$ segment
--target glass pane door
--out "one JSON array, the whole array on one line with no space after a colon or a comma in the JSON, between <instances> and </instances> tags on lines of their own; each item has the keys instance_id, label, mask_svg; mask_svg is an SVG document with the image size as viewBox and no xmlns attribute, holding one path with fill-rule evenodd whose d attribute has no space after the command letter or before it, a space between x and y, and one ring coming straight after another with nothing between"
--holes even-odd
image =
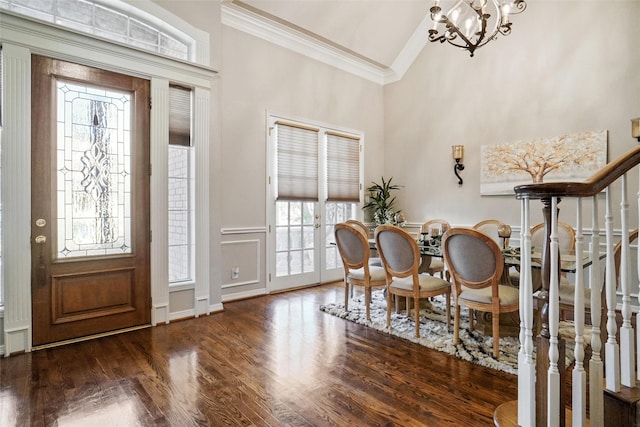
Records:
<instances>
[{"instance_id":1,"label":"glass pane door","mask_svg":"<svg viewBox=\"0 0 640 427\"><path fill-rule=\"evenodd\" d=\"M57 257L64 258L131 253L130 197L131 189L130 158L131 154L130 139L131 93L113 92L88 86L57 81L58 112L57 162L58 180L58 245Z\"/></svg>"},{"instance_id":2,"label":"glass pane door","mask_svg":"<svg viewBox=\"0 0 640 427\"><path fill-rule=\"evenodd\" d=\"M317 220L317 203L308 201L276 201L275 246L275 277L272 281L272 290L280 290L312 283L318 283L320 278L317 266L319 265L318 236L319 224Z\"/></svg>"}]
</instances>

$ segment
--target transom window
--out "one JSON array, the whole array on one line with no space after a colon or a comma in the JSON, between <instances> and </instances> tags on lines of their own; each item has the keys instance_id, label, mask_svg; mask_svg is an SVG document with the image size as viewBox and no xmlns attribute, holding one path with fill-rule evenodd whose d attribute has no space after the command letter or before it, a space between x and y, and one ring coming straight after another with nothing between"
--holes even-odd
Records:
<instances>
[{"instance_id":1,"label":"transom window","mask_svg":"<svg viewBox=\"0 0 640 427\"><path fill-rule=\"evenodd\" d=\"M106 1L92 0L0 0L0 9L4 9L30 17L49 22L69 28L149 51L185 60L194 60L195 41L190 37L163 23L155 17L118 0L110 0Z\"/></svg>"}]
</instances>

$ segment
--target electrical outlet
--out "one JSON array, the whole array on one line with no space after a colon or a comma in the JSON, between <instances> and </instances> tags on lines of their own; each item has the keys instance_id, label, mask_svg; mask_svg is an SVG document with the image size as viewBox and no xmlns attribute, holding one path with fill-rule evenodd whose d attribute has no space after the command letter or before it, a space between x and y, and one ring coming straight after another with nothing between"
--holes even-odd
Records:
<instances>
[{"instance_id":1,"label":"electrical outlet","mask_svg":"<svg viewBox=\"0 0 640 427\"><path fill-rule=\"evenodd\" d=\"M236 266L232 268L231 273L231 278L234 279L238 279L239 275L239 267Z\"/></svg>"}]
</instances>

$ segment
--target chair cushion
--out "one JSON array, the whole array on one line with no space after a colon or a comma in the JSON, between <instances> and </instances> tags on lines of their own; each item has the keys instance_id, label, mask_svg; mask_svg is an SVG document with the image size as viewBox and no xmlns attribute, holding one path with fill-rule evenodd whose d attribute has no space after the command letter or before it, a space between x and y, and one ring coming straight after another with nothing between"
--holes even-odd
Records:
<instances>
[{"instance_id":1,"label":"chair cushion","mask_svg":"<svg viewBox=\"0 0 640 427\"><path fill-rule=\"evenodd\" d=\"M432 270L440 270L444 269L444 264L442 260L438 260L432 259L432 260L428 268Z\"/></svg>"},{"instance_id":2,"label":"chair cushion","mask_svg":"<svg viewBox=\"0 0 640 427\"><path fill-rule=\"evenodd\" d=\"M463 290L459 296L459 299L485 304L491 304L492 288L488 287L476 290L463 287ZM519 302L519 293L518 288L508 286L500 285L499 288L500 305L512 305Z\"/></svg>"},{"instance_id":3,"label":"chair cushion","mask_svg":"<svg viewBox=\"0 0 640 427\"><path fill-rule=\"evenodd\" d=\"M561 281L559 287L559 291L560 303L562 303L570 305L574 305L575 297L575 288L574 284L567 282ZM585 307L590 307L590 289L585 287L584 292L584 301Z\"/></svg>"},{"instance_id":4,"label":"chair cushion","mask_svg":"<svg viewBox=\"0 0 640 427\"><path fill-rule=\"evenodd\" d=\"M386 274L384 268L375 266L369 266L370 281L386 281ZM350 270L350 271L347 277L352 278L358 280L364 280L364 268L354 270Z\"/></svg>"},{"instance_id":5,"label":"chair cushion","mask_svg":"<svg viewBox=\"0 0 640 427\"><path fill-rule=\"evenodd\" d=\"M445 289L450 287L452 285L447 281L424 273L418 275L419 281L420 289L426 291L434 291L440 289ZM393 279L390 285L392 287L401 289L406 290L413 290L413 280L411 276L403 278L393 278Z\"/></svg>"}]
</instances>

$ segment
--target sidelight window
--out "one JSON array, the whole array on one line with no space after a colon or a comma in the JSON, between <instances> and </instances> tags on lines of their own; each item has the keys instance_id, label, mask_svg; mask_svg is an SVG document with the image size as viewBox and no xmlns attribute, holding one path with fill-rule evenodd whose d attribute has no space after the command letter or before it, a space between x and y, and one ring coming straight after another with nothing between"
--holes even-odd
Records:
<instances>
[{"instance_id":1,"label":"sidelight window","mask_svg":"<svg viewBox=\"0 0 640 427\"><path fill-rule=\"evenodd\" d=\"M191 136L192 96L192 90L172 85L169 89L169 139L168 162L168 175L169 235L169 284L189 282L194 281L194 220L195 216L194 203L194 166L193 149Z\"/></svg>"}]
</instances>

